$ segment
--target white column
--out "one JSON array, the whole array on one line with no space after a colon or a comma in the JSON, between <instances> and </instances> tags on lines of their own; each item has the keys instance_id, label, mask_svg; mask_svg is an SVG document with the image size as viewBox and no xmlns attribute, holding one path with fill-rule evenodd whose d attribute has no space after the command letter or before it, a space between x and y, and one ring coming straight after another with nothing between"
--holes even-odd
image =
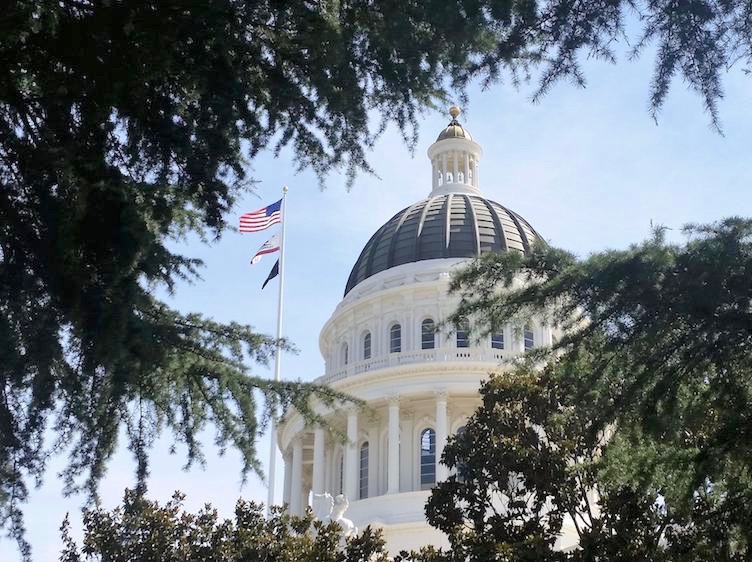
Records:
<instances>
[{"instance_id":1,"label":"white column","mask_svg":"<svg viewBox=\"0 0 752 562\"><path fill-rule=\"evenodd\" d=\"M347 422L347 437L348 441L345 448L344 485L344 493L350 502L358 499L358 478L359 474L358 457L358 417L357 410L353 408L348 411Z\"/></svg>"},{"instance_id":2,"label":"white column","mask_svg":"<svg viewBox=\"0 0 752 562\"><path fill-rule=\"evenodd\" d=\"M402 333L403 340L401 352L411 351L420 348L414 344L415 323L414 322L414 313L410 305L410 311L407 315L406 320L403 324Z\"/></svg>"},{"instance_id":3,"label":"white column","mask_svg":"<svg viewBox=\"0 0 752 562\"><path fill-rule=\"evenodd\" d=\"M316 495L324 492L325 457L325 432L323 428L316 428L314 431L314 441L312 477L312 490Z\"/></svg>"},{"instance_id":4,"label":"white column","mask_svg":"<svg viewBox=\"0 0 752 562\"><path fill-rule=\"evenodd\" d=\"M303 459L303 448L301 439L298 436L293 443L292 459L291 484L290 505L289 510L292 515L302 515L303 511L302 499L303 493L302 487L303 483L302 479Z\"/></svg>"},{"instance_id":5,"label":"white column","mask_svg":"<svg viewBox=\"0 0 752 562\"><path fill-rule=\"evenodd\" d=\"M333 476L334 472L334 455L333 448L330 446L326 448L325 459L325 491L333 494L334 486L334 480Z\"/></svg>"},{"instance_id":6,"label":"white column","mask_svg":"<svg viewBox=\"0 0 752 562\"><path fill-rule=\"evenodd\" d=\"M384 349L382 342L384 341L383 326L382 316L379 314L376 321L375 326L375 333L372 334L372 357L377 357L383 354L386 354L387 350Z\"/></svg>"},{"instance_id":7,"label":"white column","mask_svg":"<svg viewBox=\"0 0 752 562\"><path fill-rule=\"evenodd\" d=\"M407 411L402 407L401 416L400 438L399 447L400 451L399 460L399 492L408 492L416 490L416 478L417 472L415 469L414 458L416 451L414 440L414 413Z\"/></svg>"},{"instance_id":8,"label":"white column","mask_svg":"<svg viewBox=\"0 0 752 562\"><path fill-rule=\"evenodd\" d=\"M369 429L369 433L368 437L369 441L368 470L368 497L374 497L378 495L378 470L380 454L379 439L379 423L375 422Z\"/></svg>"},{"instance_id":9,"label":"white column","mask_svg":"<svg viewBox=\"0 0 752 562\"><path fill-rule=\"evenodd\" d=\"M390 397L389 402L388 427L388 447L387 458L388 462L387 471L387 494L399 493L399 397Z\"/></svg>"},{"instance_id":10,"label":"white column","mask_svg":"<svg viewBox=\"0 0 752 562\"><path fill-rule=\"evenodd\" d=\"M291 494L292 474L292 460L289 454L283 455L284 469L283 503L289 506Z\"/></svg>"},{"instance_id":11,"label":"white column","mask_svg":"<svg viewBox=\"0 0 752 562\"><path fill-rule=\"evenodd\" d=\"M447 409L447 393L443 391L439 391L436 395L436 474L437 482L446 480L449 474L448 467L440 462L441 456L447 441L448 432Z\"/></svg>"},{"instance_id":12,"label":"white column","mask_svg":"<svg viewBox=\"0 0 752 562\"><path fill-rule=\"evenodd\" d=\"M471 186L470 173L470 158L469 153L464 153L464 183Z\"/></svg>"}]
</instances>

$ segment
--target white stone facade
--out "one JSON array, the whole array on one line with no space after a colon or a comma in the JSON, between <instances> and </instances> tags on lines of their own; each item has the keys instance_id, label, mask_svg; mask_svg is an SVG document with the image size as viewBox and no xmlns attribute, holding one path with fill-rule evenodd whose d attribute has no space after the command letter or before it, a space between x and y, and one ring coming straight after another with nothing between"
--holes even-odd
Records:
<instances>
[{"instance_id":1,"label":"white stone facade","mask_svg":"<svg viewBox=\"0 0 752 562\"><path fill-rule=\"evenodd\" d=\"M433 336L433 349L423 338L422 323L428 319L439 325L456 309L457 299L448 295L449 272L466 260L430 260L406 264L378 273L349 293L323 328L320 339L321 352L326 359L326 373L316 380L365 401L367 407L359 411L322 411L334 426L348 436L349 443L342 443L319 428L306 428L299 414L292 412L279 428L279 444L285 459L284 501L293 513L301 514L309 503L309 493L344 493L350 501L348 515L360 529L369 524L383 527L391 551L429 544L443 544L444 537L425 523L424 505L433 483L421 485L421 437L425 430L434 430L434 473L438 482L447 477L449 469L438 461L448 437L456 432L479 405L478 391L480 381L499 367L502 361L525 352L524 327L507 326L492 348L491 336L458 348L458 335L443 330ZM542 325L530 326L534 345L549 345L552 331ZM400 351L390 351L392 327L400 325ZM363 343L370 333L370 358ZM368 449L367 460L360 461L364 443Z\"/></svg>"}]
</instances>

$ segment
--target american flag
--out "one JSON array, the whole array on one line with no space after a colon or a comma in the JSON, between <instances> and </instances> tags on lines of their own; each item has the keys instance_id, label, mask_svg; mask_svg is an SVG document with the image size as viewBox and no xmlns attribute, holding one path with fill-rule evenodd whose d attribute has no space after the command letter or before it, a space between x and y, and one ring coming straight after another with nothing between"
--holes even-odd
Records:
<instances>
[{"instance_id":1,"label":"american flag","mask_svg":"<svg viewBox=\"0 0 752 562\"><path fill-rule=\"evenodd\" d=\"M246 213L240 216L240 225L239 229L241 233L246 232L256 232L264 230L273 225L281 222L281 207L282 199L268 206L252 212Z\"/></svg>"}]
</instances>

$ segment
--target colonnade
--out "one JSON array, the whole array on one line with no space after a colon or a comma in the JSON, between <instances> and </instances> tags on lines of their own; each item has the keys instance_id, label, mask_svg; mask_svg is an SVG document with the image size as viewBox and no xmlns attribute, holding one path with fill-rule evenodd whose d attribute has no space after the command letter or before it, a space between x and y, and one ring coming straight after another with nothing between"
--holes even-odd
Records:
<instances>
[{"instance_id":1,"label":"colonnade","mask_svg":"<svg viewBox=\"0 0 752 562\"><path fill-rule=\"evenodd\" d=\"M463 184L477 189L479 186L478 155L464 151L456 150L455 151L443 152L431 160L433 173L432 188L434 189L447 184Z\"/></svg>"},{"instance_id":2,"label":"colonnade","mask_svg":"<svg viewBox=\"0 0 752 562\"><path fill-rule=\"evenodd\" d=\"M340 490L335 488L333 473L340 467L336 466L329 437L325 429L317 427L294 437L285 457L285 475L283 499L292 514L300 515L304 514L309 490L315 494L328 492L335 496ZM399 396L392 396L387 399L386 422L386 479L385 494L394 494L411 489L413 482L402 482L406 477L403 465L413 453L412 447L400 447L401 435L401 401ZM351 406L346 413L346 430L347 440L343 448L341 471L342 491L350 502L360 499L360 424L363 413ZM449 436L448 397L446 391L437 391L434 395L435 409L431 427L435 432L435 466L436 481L446 480L450 470L439 461ZM371 473L367 496L376 495L378 486L374 484L376 476L376 465L380 460L378 430L369 440L374 446L374 455L369 454L368 468ZM310 488L306 488L308 478L304 479L304 436L310 447L310 433L313 437L312 455L305 464L311 464Z\"/></svg>"}]
</instances>

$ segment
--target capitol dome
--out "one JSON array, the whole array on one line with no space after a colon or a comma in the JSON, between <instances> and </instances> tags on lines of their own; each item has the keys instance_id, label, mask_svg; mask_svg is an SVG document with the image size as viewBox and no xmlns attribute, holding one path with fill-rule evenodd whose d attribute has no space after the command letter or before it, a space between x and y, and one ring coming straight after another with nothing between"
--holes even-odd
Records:
<instances>
[{"instance_id":1,"label":"capitol dome","mask_svg":"<svg viewBox=\"0 0 752 562\"><path fill-rule=\"evenodd\" d=\"M427 198L404 209L395 215L375 233L365 246L351 271L345 290L345 296L359 283L380 272L402 264L424 260L447 258L473 258L487 252L516 250L525 253L529 251L535 241L541 238L529 223L516 213L497 203L477 195L464 193L448 193Z\"/></svg>"},{"instance_id":2,"label":"capitol dome","mask_svg":"<svg viewBox=\"0 0 752 562\"><path fill-rule=\"evenodd\" d=\"M393 215L365 244L347 279L344 296L320 331L319 343L325 370L314 382L358 398L364 408L315 402L312 407L322 420L348 438L344 442L320 426L310 427L294 408L281 421L276 438L285 464L283 497L289 513L302 516L308 507L325 520L330 498L341 494L350 501L346 515L360 530L368 525L380 528L391 554L428 545L447 546L447 537L426 522L425 505L434 486L456 473L442 462L442 452L449 438L463 431L467 421L480 405L479 385L491 372L506 369L509 362L540 346L549 346L560 334L541 317L497 327L493 333L481 337L471 331L469 323L450 328L446 323L459 304L460 296L449 291L452 273L483 253L512 251L527 253L541 237L519 214L481 195L479 173L482 148L458 120L459 108L450 109L451 120L427 151L431 173L428 196ZM576 545L576 529L567 527L561 549ZM522 276L513 283L526 283Z\"/></svg>"}]
</instances>

